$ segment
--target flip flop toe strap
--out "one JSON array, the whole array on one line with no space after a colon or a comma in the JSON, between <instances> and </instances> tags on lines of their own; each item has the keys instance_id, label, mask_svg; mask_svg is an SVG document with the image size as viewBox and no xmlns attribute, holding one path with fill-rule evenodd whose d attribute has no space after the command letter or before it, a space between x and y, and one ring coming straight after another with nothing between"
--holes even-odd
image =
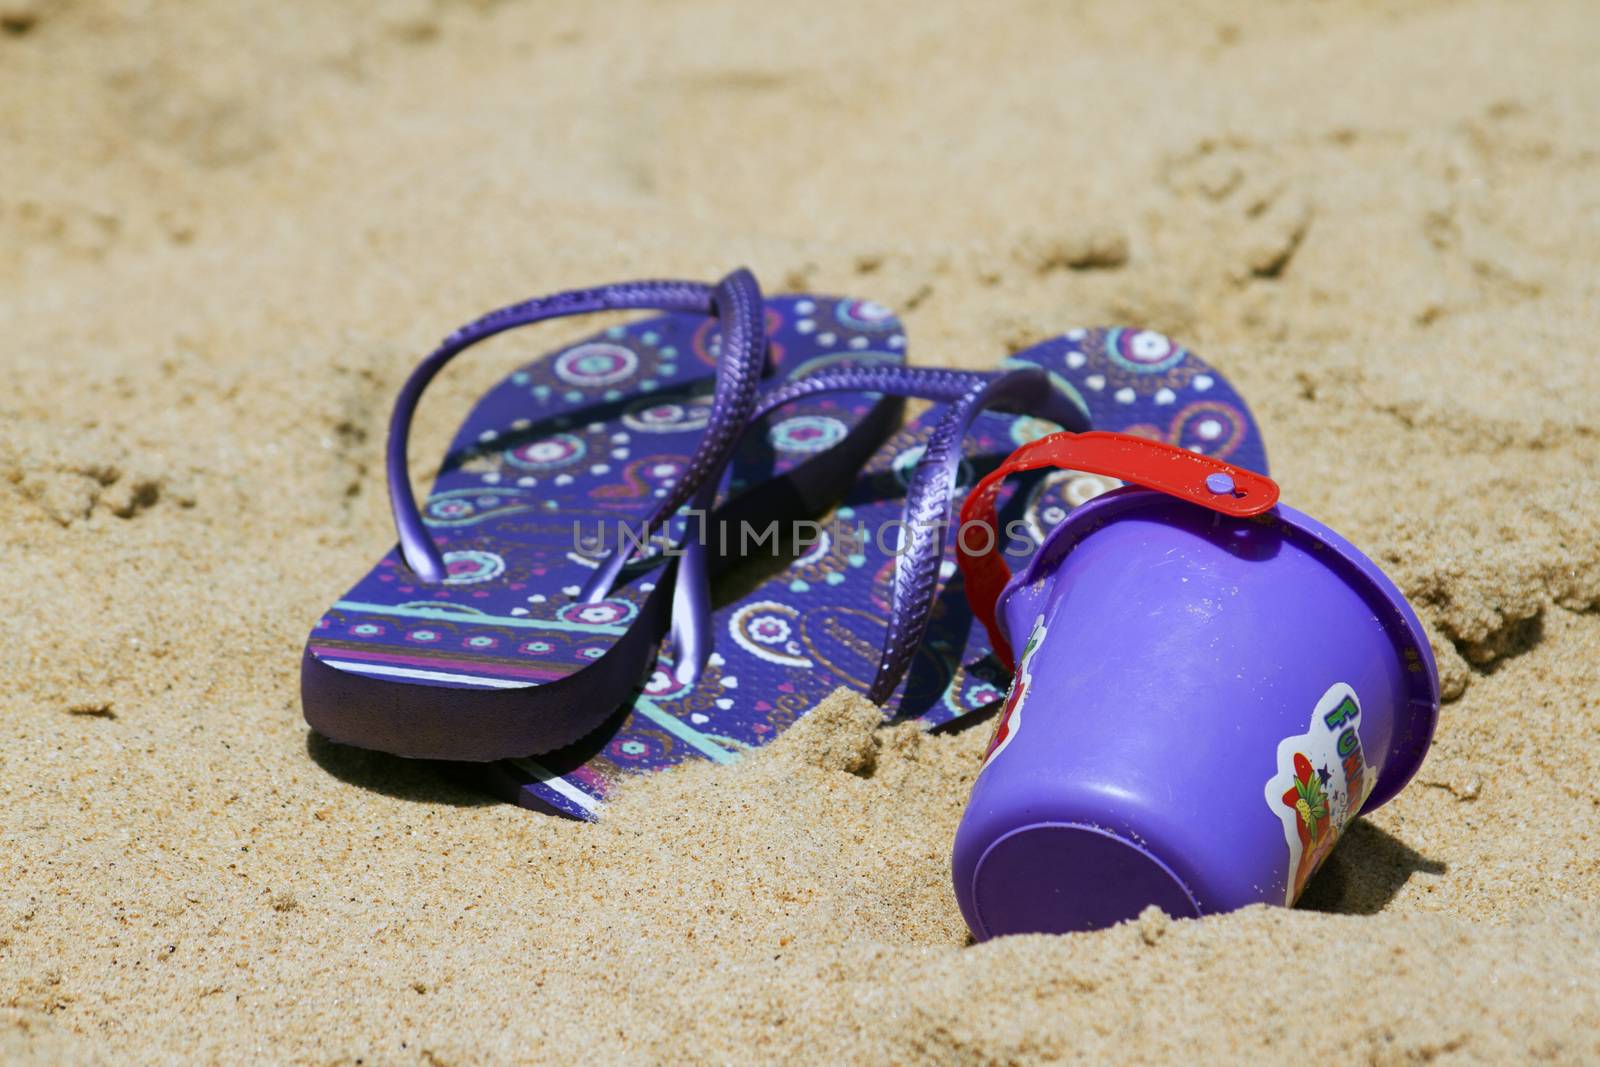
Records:
<instances>
[{"instance_id":1,"label":"flip flop toe strap","mask_svg":"<svg viewBox=\"0 0 1600 1067\"><path fill-rule=\"evenodd\" d=\"M408 476L408 442L413 415L423 392L443 367L464 350L501 332L550 319L604 311L639 310L709 314L718 317L723 336L723 354L716 368L715 389L707 432L702 436L677 487L676 502L663 501L656 514L670 514L707 479L715 482L756 402L765 356L762 295L751 273L740 268L713 286L687 281L646 280L557 293L497 309L453 332L417 366L398 393L390 423L386 456L389 496L402 558L422 582L435 583L447 578L446 564L421 515ZM618 560L603 583L591 583L586 600L604 596L622 562Z\"/></svg>"},{"instance_id":2,"label":"flip flop toe strap","mask_svg":"<svg viewBox=\"0 0 1600 1067\"><path fill-rule=\"evenodd\" d=\"M891 608L877 672L866 696L878 704L886 702L904 677L924 639L937 598L946 541L954 512L964 440L978 414L995 409L1036 416L1073 430L1088 428L1081 410L1053 388L1046 370L1027 368L988 378L951 404L930 437L908 483L901 544L896 554Z\"/></svg>"},{"instance_id":3,"label":"flip flop toe strap","mask_svg":"<svg viewBox=\"0 0 1600 1067\"><path fill-rule=\"evenodd\" d=\"M983 385L987 376L973 372L903 367L841 366L778 385L765 393L741 431L770 413L801 398L828 392L872 392L952 403ZM678 681L689 685L696 681L713 648L707 550L702 538L692 538L683 544L676 583L669 645ZM701 514L707 513L714 502L717 486L715 478L701 483L690 505Z\"/></svg>"},{"instance_id":4,"label":"flip flop toe strap","mask_svg":"<svg viewBox=\"0 0 1600 1067\"><path fill-rule=\"evenodd\" d=\"M945 536L953 509L963 442L973 420L983 411L995 408L1041 417L1071 429L1085 428L1080 409L1054 389L1046 372L1037 368L991 373L905 367L836 368L769 389L753 412L753 421L799 398L832 391L876 392L951 404L920 459L909 484L902 524L905 536L897 557L892 609L879 666L867 696L879 704L885 702L903 677L926 632L938 588ZM697 538L684 545L676 589L671 641L679 681L693 682L712 648L706 546ZM692 505L703 512L714 502L715 483L703 483Z\"/></svg>"}]
</instances>

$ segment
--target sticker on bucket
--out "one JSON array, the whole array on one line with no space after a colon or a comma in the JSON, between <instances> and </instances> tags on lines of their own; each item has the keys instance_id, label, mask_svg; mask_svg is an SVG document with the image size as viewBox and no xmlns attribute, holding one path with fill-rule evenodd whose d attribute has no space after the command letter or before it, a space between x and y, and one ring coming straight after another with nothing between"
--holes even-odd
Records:
<instances>
[{"instance_id":1,"label":"sticker on bucket","mask_svg":"<svg viewBox=\"0 0 1600 1067\"><path fill-rule=\"evenodd\" d=\"M1032 663L1047 631L1043 616L1037 620L1024 649L1003 709L999 717L982 766L987 767L1010 743L1020 728L1022 715L1022 704L1032 681Z\"/></svg>"},{"instance_id":2,"label":"sticker on bucket","mask_svg":"<svg viewBox=\"0 0 1600 1067\"><path fill-rule=\"evenodd\" d=\"M1358 731L1361 713L1357 695L1347 683L1335 683L1318 701L1306 733L1284 739L1277 749L1277 773L1266 783L1265 801L1282 822L1289 855L1284 904L1292 906L1310 878L1372 791L1376 778L1367 765Z\"/></svg>"}]
</instances>

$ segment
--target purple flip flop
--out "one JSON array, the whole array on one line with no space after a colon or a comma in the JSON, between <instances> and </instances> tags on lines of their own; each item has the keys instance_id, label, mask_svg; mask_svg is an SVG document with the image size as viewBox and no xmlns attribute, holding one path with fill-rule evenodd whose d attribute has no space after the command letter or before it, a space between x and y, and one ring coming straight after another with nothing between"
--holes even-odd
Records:
<instances>
[{"instance_id":1,"label":"purple flip flop","mask_svg":"<svg viewBox=\"0 0 1600 1067\"><path fill-rule=\"evenodd\" d=\"M479 761L550 751L590 733L628 700L649 672L671 620L675 647L703 639L692 624L692 599L676 588L679 561L662 548L684 538L682 505L693 497L715 516L813 514L831 504L899 419L900 400L857 390L816 395L751 424L760 388L826 371L832 365L899 367L906 340L896 317L870 301L803 295L764 299L752 276L741 269L718 283L640 282L567 292L500 309L455 332L418 366L397 397L388 440L387 471L399 543L317 621L302 658L302 702L307 723L331 740L413 757ZM412 414L423 389L450 358L486 337L548 318L616 309L663 313L611 329L521 366L482 398L459 429L426 502L418 506L408 481L406 448Z\"/></svg>"},{"instance_id":2,"label":"purple flip flop","mask_svg":"<svg viewBox=\"0 0 1600 1067\"><path fill-rule=\"evenodd\" d=\"M460 769L495 794L534 809L592 820L620 779L700 758L726 763L769 740L839 685L856 689L883 706L888 716L937 727L992 708L1003 696L1009 677L970 615L955 560L955 538L944 535L957 496L1021 444L1061 428L1115 430L1173 443L1266 473L1265 446L1246 404L1223 377L1188 350L1153 331L1114 328L1072 331L1008 358L999 374L837 366L813 378L766 389L758 412L825 390L867 387L944 402L894 435L873 457L807 550L758 587L708 614L715 647L686 681L681 647L665 647L641 690L608 727L563 750ZM1075 508L1119 483L1080 472L1057 471L1030 480L1018 478L1000 510L1021 561Z\"/></svg>"}]
</instances>

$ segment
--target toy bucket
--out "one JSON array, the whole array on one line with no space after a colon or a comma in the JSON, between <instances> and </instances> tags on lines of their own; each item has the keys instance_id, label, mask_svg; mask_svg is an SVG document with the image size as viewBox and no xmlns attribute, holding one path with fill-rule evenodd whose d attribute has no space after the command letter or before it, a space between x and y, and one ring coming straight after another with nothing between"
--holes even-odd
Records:
<instances>
[{"instance_id":1,"label":"toy bucket","mask_svg":"<svg viewBox=\"0 0 1600 1067\"><path fill-rule=\"evenodd\" d=\"M1438 711L1437 671L1422 626L1400 592L1373 562L1328 528L1277 501L1277 486L1264 476L1181 449L1122 434L1056 434L1023 447L974 489L963 509L960 541L969 599L1004 659L1022 642L1011 688L954 842L953 871L957 901L974 936L1089 930L1134 917L1152 903L1174 916L1197 916L1259 903L1291 905L1352 818L1392 798L1416 772L1431 741ZM1052 533L1024 572L1011 579L994 536L984 552L968 553L985 538L972 522L995 531L994 495L1006 474L1043 466L1085 470L1137 483L1083 505Z\"/></svg>"}]
</instances>

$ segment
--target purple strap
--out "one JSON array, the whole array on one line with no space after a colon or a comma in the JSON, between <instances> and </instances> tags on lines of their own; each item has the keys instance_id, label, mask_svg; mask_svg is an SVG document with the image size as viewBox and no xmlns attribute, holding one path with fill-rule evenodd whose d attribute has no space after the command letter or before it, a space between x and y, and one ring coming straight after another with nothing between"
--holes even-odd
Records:
<instances>
[{"instance_id":1,"label":"purple strap","mask_svg":"<svg viewBox=\"0 0 1600 1067\"><path fill-rule=\"evenodd\" d=\"M1047 370L1027 367L985 379L950 406L927 443L910 480L903 515L904 540L896 557L891 610L877 674L866 696L875 703L884 704L904 676L924 638L937 596L946 539L954 512L964 440L976 416L991 407L1028 414L1048 420L1076 433L1090 428L1082 410L1052 386Z\"/></svg>"},{"instance_id":2,"label":"purple strap","mask_svg":"<svg viewBox=\"0 0 1600 1067\"><path fill-rule=\"evenodd\" d=\"M744 428L780 407L801 398L829 391L872 392L947 402L956 401L982 385L984 376L971 372L903 367L845 366L779 384L765 393ZM677 680L684 684L694 684L713 648L708 564L704 540L694 537L683 545L674 593L674 607L670 644ZM702 514L708 513L715 499L716 483L703 483L691 505Z\"/></svg>"},{"instance_id":3,"label":"purple strap","mask_svg":"<svg viewBox=\"0 0 1600 1067\"><path fill-rule=\"evenodd\" d=\"M627 529L611 544L635 544L663 524L704 485L714 498L715 490L757 402L766 357L765 307L762 293L750 271L740 268L719 282L713 294L712 307L720 322L723 342L716 373L712 406L705 429L686 468L668 494L643 521ZM578 595L582 602L593 602L607 596L630 555L612 548L600 557L600 564ZM696 609L675 587L674 632L687 628L685 613Z\"/></svg>"},{"instance_id":4,"label":"purple strap","mask_svg":"<svg viewBox=\"0 0 1600 1067\"><path fill-rule=\"evenodd\" d=\"M507 330L553 318L611 310L649 310L717 315L724 336L708 432L702 437L673 496L666 499L651 518L670 513L708 478L714 485L755 403L765 355L762 295L751 273L741 268L728 275L713 288L701 283L674 281L641 281L563 292L494 310L451 334L417 366L398 393L390 424L386 460L390 501L403 559L422 582L441 582L447 577L446 565L421 516L408 477L408 438L414 411L424 389L453 357L476 343ZM619 559L603 581L591 582L586 599L603 598L622 563Z\"/></svg>"},{"instance_id":5,"label":"purple strap","mask_svg":"<svg viewBox=\"0 0 1600 1067\"><path fill-rule=\"evenodd\" d=\"M778 385L763 394L753 416L758 419L795 400L822 392L843 391L874 392L946 403L956 402L993 376L979 372L903 366L852 366L843 364L824 371Z\"/></svg>"},{"instance_id":6,"label":"purple strap","mask_svg":"<svg viewBox=\"0 0 1600 1067\"><path fill-rule=\"evenodd\" d=\"M752 418L757 419L801 397L832 391L879 392L952 404L920 457L909 484L903 518L906 539L897 557L892 609L878 670L867 696L883 704L904 675L924 637L936 596L947 528L953 513L963 441L974 418L985 409L996 408L1034 415L1075 431L1089 428L1080 409L1054 388L1046 371L1036 367L994 374L908 367L837 368L781 385L765 393ZM672 640L679 681L695 680L712 646L705 544L696 538L685 545L678 575ZM715 485L703 485L693 505L706 511L714 500Z\"/></svg>"}]
</instances>

